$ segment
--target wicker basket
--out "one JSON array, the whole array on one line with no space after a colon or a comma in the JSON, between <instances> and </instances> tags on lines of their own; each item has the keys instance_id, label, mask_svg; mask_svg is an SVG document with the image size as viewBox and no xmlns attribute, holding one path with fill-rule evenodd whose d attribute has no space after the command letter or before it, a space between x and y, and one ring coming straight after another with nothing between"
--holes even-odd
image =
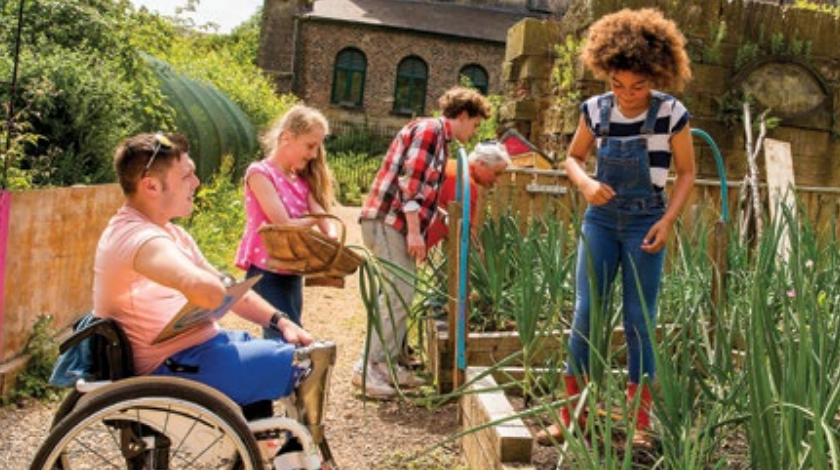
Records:
<instances>
[{"instance_id":1,"label":"wicker basket","mask_svg":"<svg viewBox=\"0 0 840 470\"><path fill-rule=\"evenodd\" d=\"M312 214L303 217L329 218L337 221L341 227L340 240L333 239L314 228L282 225L265 225L258 229L269 255L267 266L270 270L286 271L301 275L311 276L342 277L354 273L364 260L360 255L345 246L345 227L340 218L330 214Z\"/></svg>"}]
</instances>

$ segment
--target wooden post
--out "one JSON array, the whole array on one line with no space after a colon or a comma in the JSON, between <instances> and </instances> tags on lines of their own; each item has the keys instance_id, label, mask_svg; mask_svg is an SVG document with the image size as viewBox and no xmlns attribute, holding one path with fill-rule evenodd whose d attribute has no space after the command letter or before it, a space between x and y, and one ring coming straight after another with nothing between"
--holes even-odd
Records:
<instances>
[{"instance_id":1,"label":"wooden post","mask_svg":"<svg viewBox=\"0 0 840 470\"><path fill-rule=\"evenodd\" d=\"M458 319L458 293L460 273L459 258L460 260L460 239L463 211L462 203L452 201L448 205L449 219L448 228L449 232L446 245L448 288L447 316L448 322L448 348L452 364L441 364L441 370L451 366L453 385L453 389L457 389L464 381L464 371L459 369L457 361Z\"/></svg>"}]
</instances>

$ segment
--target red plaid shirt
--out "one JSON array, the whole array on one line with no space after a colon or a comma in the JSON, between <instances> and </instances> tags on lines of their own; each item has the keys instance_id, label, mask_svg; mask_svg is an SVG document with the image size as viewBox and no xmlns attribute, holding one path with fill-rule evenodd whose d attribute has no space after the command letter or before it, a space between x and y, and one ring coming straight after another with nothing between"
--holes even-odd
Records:
<instances>
[{"instance_id":1,"label":"red plaid shirt","mask_svg":"<svg viewBox=\"0 0 840 470\"><path fill-rule=\"evenodd\" d=\"M407 230L404 206L411 201L415 201L421 207L418 213L421 233L425 234L430 221L436 210L439 187L443 182L445 164L449 156L449 143L452 138L449 122L442 118L423 118L412 122L405 126L392 142L363 205L360 219L380 219L405 234Z\"/></svg>"}]
</instances>

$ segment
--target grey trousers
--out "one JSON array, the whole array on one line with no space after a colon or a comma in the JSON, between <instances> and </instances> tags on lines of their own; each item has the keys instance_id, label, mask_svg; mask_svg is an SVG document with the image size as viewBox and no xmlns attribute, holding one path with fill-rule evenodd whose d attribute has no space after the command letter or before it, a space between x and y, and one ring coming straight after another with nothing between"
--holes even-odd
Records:
<instances>
[{"instance_id":1,"label":"grey trousers","mask_svg":"<svg viewBox=\"0 0 840 470\"><path fill-rule=\"evenodd\" d=\"M407 281L397 276L390 279L392 286L383 280L383 290L379 295L379 318L382 328L381 339L375 330L371 334L368 359L368 363L380 363L386 361L386 355L396 362L406 335L408 313L415 293L414 277L416 273L416 264L413 258L408 255L405 235L379 220L361 220L361 230L364 243L374 256L399 266L411 276ZM364 351L357 366L361 368Z\"/></svg>"}]
</instances>

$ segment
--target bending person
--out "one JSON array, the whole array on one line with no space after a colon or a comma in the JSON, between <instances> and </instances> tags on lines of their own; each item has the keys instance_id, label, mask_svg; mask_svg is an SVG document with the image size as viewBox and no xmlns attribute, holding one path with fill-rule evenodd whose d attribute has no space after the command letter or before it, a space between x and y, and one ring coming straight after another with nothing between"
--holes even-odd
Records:
<instances>
[{"instance_id":1,"label":"bending person","mask_svg":"<svg viewBox=\"0 0 840 470\"><path fill-rule=\"evenodd\" d=\"M438 118L420 118L405 125L392 142L363 205L360 218L363 241L374 255L398 266L412 277L416 271L416 263L426 259L426 231L437 206L438 193L444 178L445 165L449 157L449 146L453 138L465 145L474 135L482 120L490 116L491 108L488 100L477 91L462 87L453 87L438 100L443 115ZM379 321L383 335L371 332L366 364L363 355L356 364L352 380L354 385L362 388L364 375L364 394L369 397L387 399L395 397L394 383L404 386L415 386L424 382L407 370L398 366L392 372L386 365L389 358L396 364L407 330L408 313L415 293L414 283L395 278L396 289L379 293Z\"/></svg>"},{"instance_id":2,"label":"bending person","mask_svg":"<svg viewBox=\"0 0 840 470\"><path fill-rule=\"evenodd\" d=\"M468 157L468 168L470 199L470 221L471 229L480 225L482 213L476 209L483 206L480 196L479 188L487 190L493 187L498 179L512 162L504 146L496 140L479 142ZM428 248L430 249L448 236L448 216L447 211L449 202L457 200L457 160L448 160L446 168L446 178L442 186L438 199L438 213L444 216L434 218L429 227L426 238Z\"/></svg>"}]
</instances>

